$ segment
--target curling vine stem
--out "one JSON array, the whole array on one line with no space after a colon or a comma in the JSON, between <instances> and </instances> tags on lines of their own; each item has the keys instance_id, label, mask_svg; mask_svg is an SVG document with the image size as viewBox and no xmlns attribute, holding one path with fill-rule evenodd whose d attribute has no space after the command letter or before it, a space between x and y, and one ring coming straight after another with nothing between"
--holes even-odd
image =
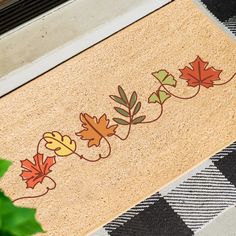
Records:
<instances>
[{"instance_id":1,"label":"curling vine stem","mask_svg":"<svg viewBox=\"0 0 236 236\"><path fill-rule=\"evenodd\" d=\"M111 145L109 141L103 136L104 139L108 145L109 150L107 155L105 156L101 156L103 155L99 154L99 158L92 160L94 159L89 159L83 156L84 155L79 155L79 154L75 152L74 154L80 157L80 159L87 160L85 161L92 162L96 162L102 159L104 159L108 158L111 154Z\"/></svg>"},{"instance_id":2,"label":"curling vine stem","mask_svg":"<svg viewBox=\"0 0 236 236\"><path fill-rule=\"evenodd\" d=\"M47 187L45 192L39 195L31 196L26 196L18 198L12 201L14 203L17 201L24 199L31 199L40 197L44 196L50 191L55 189L57 185L55 181L50 177L48 176L46 176L44 177L49 179L53 182L54 186L52 187Z\"/></svg>"},{"instance_id":3,"label":"curling vine stem","mask_svg":"<svg viewBox=\"0 0 236 236\"><path fill-rule=\"evenodd\" d=\"M228 83L232 80L233 80L233 79L236 75L236 73L235 73L230 77L231 78L226 81L222 83L216 84L218 83L214 83L214 85L219 85L217 86L221 85L224 85Z\"/></svg>"},{"instance_id":4,"label":"curling vine stem","mask_svg":"<svg viewBox=\"0 0 236 236\"><path fill-rule=\"evenodd\" d=\"M167 93L168 93L172 96L179 99L186 100L191 99L195 97L199 94L200 90L200 85L199 85L197 90L196 93L188 97L181 97L174 94L167 89L164 84L161 83L161 87L163 87Z\"/></svg>"}]
</instances>

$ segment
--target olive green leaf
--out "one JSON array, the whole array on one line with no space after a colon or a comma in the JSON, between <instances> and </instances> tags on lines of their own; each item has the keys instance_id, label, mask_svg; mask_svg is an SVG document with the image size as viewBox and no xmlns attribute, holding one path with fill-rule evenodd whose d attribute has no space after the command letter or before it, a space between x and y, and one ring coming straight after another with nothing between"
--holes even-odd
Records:
<instances>
[{"instance_id":1,"label":"olive green leaf","mask_svg":"<svg viewBox=\"0 0 236 236\"><path fill-rule=\"evenodd\" d=\"M113 118L113 119L117 124L124 125L129 125L129 122L126 121L122 119L118 118Z\"/></svg>"},{"instance_id":2,"label":"olive green leaf","mask_svg":"<svg viewBox=\"0 0 236 236\"><path fill-rule=\"evenodd\" d=\"M160 83L164 85L167 85L175 87L177 83L177 82L173 75L168 73L166 70L160 70L151 74L157 79L157 81L158 79Z\"/></svg>"},{"instance_id":3,"label":"olive green leaf","mask_svg":"<svg viewBox=\"0 0 236 236\"><path fill-rule=\"evenodd\" d=\"M6 160L0 159L0 177L2 177L8 169L10 167L11 163L10 161Z\"/></svg>"},{"instance_id":4,"label":"olive green leaf","mask_svg":"<svg viewBox=\"0 0 236 236\"><path fill-rule=\"evenodd\" d=\"M137 114L139 111L141 107L141 102L138 102L135 107L133 111L133 116Z\"/></svg>"},{"instance_id":5,"label":"olive green leaf","mask_svg":"<svg viewBox=\"0 0 236 236\"><path fill-rule=\"evenodd\" d=\"M128 125L140 123L145 117L143 116L135 118L135 115L140 111L141 107L141 102L137 102L138 96L136 92L134 90L128 101L128 99L127 96L125 92L121 86L118 86L118 90L120 97L114 95L110 95L110 98L122 105L124 105L129 109L125 109L118 107L114 107L115 110L121 115L130 119L127 121L123 119L117 118L113 118L113 119L117 124L124 125Z\"/></svg>"},{"instance_id":6,"label":"olive green leaf","mask_svg":"<svg viewBox=\"0 0 236 236\"><path fill-rule=\"evenodd\" d=\"M132 124L136 124L140 123L145 120L146 116L144 115L139 117L138 117L133 120L132 123Z\"/></svg>"},{"instance_id":7,"label":"olive green leaf","mask_svg":"<svg viewBox=\"0 0 236 236\"><path fill-rule=\"evenodd\" d=\"M126 117L129 117L130 115L128 111L127 113L127 111L123 109L118 107L114 107L115 110L120 114Z\"/></svg>"},{"instance_id":8,"label":"olive green leaf","mask_svg":"<svg viewBox=\"0 0 236 236\"><path fill-rule=\"evenodd\" d=\"M123 100L127 105L128 101L126 94L121 86L118 86L118 91L122 100Z\"/></svg>"},{"instance_id":9,"label":"olive green leaf","mask_svg":"<svg viewBox=\"0 0 236 236\"><path fill-rule=\"evenodd\" d=\"M132 109L137 101L137 93L134 91L131 96L130 101L130 109Z\"/></svg>"},{"instance_id":10,"label":"olive green leaf","mask_svg":"<svg viewBox=\"0 0 236 236\"><path fill-rule=\"evenodd\" d=\"M37 221L35 217L36 209L18 207L13 204L11 200L0 191L0 235L17 236L29 236L39 232L44 232L41 226Z\"/></svg>"},{"instance_id":11,"label":"olive green leaf","mask_svg":"<svg viewBox=\"0 0 236 236\"><path fill-rule=\"evenodd\" d=\"M123 101L120 97L114 95L110 95L110 98L116 102L122 105L127 106L127 103Z\"/></svg>"}]
</instances>

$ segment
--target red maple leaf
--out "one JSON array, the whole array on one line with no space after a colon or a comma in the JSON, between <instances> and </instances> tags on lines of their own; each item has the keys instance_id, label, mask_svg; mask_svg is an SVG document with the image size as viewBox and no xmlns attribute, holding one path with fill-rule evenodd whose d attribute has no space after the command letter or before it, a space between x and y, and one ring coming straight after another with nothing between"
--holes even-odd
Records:
<instances>
[{"instance_id":1,"label":"red maple leaf","mask_svg":"<svg viewBox=\"0 0 236 236\"><path fill-rule=\"evenodd\" d=\"M181 74L180 77L181 78L187 80L188 84L188 86L196 87L201 85L207 88L212 87L213 87L215 79L216 80L220 80L220 72L221 74L222 70L217 70L213 67L207 67L209 63L208 62L204 62L199 56L194 61L190 63L191 67L191 68L186 66L184 69L180 69Z\"/></svg>"},{"instance_id":2,"label":"red maple leaf","mask_svg":"<svg viewBox=\"0 0 236 236\"><path fill-rule=\"evenodd\" d=\"M51 172L50 167L56 163L56 161L55 156L51 157L47 157L45 161L43 159L43 155L38 153L34 157L34 163L30 161L27 159L21 161L21 167L25 169L26 170L23 170L20 176L21 176L23 180L26 180L27 188L31 188L33 189L38 183L42 183L45 177Z\"/></svg>"}]
</instances>

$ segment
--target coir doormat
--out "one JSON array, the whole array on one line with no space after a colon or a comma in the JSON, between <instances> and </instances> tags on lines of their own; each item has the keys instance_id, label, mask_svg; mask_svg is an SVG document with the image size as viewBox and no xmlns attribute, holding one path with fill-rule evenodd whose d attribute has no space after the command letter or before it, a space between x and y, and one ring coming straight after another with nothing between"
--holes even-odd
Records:
<instances>
[{"instance_id":1,"label":"coir doormat","mask_svg":"<svg viewBox=\"0 0 236 236\"><path fill-rule=\"evenodd\" d=\"M236 104L236 66L235 62L236 52L235 42L191 1L184 0L174 2L139 21L124 30L66 62L10 94L0 99L1 141L1 156L14 162L13 166L1 182L1 186L17 205L37 208L37 217L49 235L85 235L108 222L129 208L152 194L169 182L195 166L235 140L236 122L235 108Z\"/></svg>"}]
</instances>

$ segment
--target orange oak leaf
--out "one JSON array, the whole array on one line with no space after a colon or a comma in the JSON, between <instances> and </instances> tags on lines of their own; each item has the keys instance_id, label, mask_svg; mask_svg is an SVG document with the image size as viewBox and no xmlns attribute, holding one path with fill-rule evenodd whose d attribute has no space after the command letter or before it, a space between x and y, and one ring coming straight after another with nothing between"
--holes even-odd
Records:
<instances>
[{"instance_id":1,"label":"orange oak leaf","mask_svg":"<svg viewBox=\"0 0 236 236\"><path fill-rule=\"evenodd\" d=\"M118 126L119 125L115 125L109 126L109 124L110 120L106 118L108 117L104 113L98 120L96 116L92 117L90 116L86 113L81 113L80 115L80 119L83 124L82 123L83 130L75 134L78 136L83 140L88 140L88 147L90 147L94 145L97 147L99 146L102 138L110 137L110 136L114 135L116 131L115 131Z\"/></svg>"},{"instance_id":2,"label":"orange oak leaf","mask_svg":"<svg viewBox=\"0 0 236 236\"><path fill-rule=\"evenodd\" d=\"M33 157L34 159L34 163L30 161L27 159L21 161L21 167L24 169L20 175L22 178L22 179L26 181L27 187L27 188L31 188L33 189L38 183L42 183L45 177L51 172L50 167L54 165L56 162L55 156L49 157L46 158L44 162L44 160L43 155L38 153Z\"/></svg>"},{"instance_id":3,"label":"orange oak leaf","mask_svg":"<svg viewBox=\"0 0 236 236\"><path fill-rule=\"evenodd\" d=\"M190 64L192 68L186 66L184 69L180 69L181 74L180 77L188 82L188 86L195 87L200 85L206 87L206 88L213 87L214 83L214 81L219 80L220 80L220 72L221 74L222 70L217 70L213 67L207 67L209 63L208 62L204 62L199 56L195 59L196 60L190 63Z\"/></svg>"}]
</instances>

